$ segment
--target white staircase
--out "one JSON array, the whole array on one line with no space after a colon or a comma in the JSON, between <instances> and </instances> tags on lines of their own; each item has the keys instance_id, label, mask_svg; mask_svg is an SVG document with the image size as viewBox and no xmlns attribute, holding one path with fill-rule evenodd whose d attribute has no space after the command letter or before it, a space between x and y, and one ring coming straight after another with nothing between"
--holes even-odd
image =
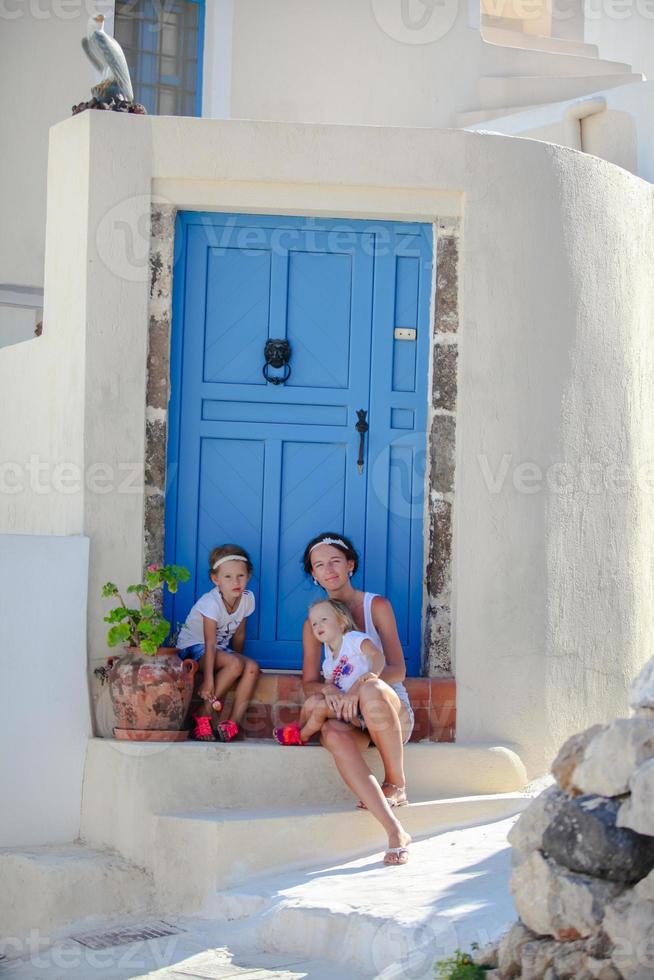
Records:
<instances>
[{"instance_id":1,"label":"white staircase","mask_svg":"<svg viewBox=\"0 0 654 980\"><path fill-rule=\"evenodd\" d=\"M271 741L248 740L240 743L142 743L90 738L85 768L80 842L60 847L0 850L0 872L3 882L0 916L6 935L25 936L34 928L51 933L89 917L120 918L132 915L193 915L220 905L223 890L287 869L302 869L384 850L384 833L369 813L355 809L355 799L339 777L330 754L319 746L283 748ZM398 810L398 817L415 839L449 829L479 824L518 814L530 800L520 792L528 780L520 758L509 747L422 742L406 746L405 765L411 804ZM381 778L379 753L368 749L367 761Z\"/></svg>"},{"instance_id":2,"label":"white staircase","mask_svg":"<svg viewBox=\"0 0 654 980\"><path fill-rule=\"evenodd\" d=\"M111 851L93 849L77 843L41 847L0 849L0 942L10 939L17 942L34 931L38 932L42 941L70 925L90 919L147 914L153 906L153 883L150 875ZM7 948L6 953L14 953L20 950Z\"/></svg>"},{"instance_id":3,"label":"white staircase","mask_svg":"<svg viewBox=\"0 0 654 980\"><path fill-rule=\"evenodd\" d=\"M464 127L547 105L590 95L594 93L644 80L644 75L633 72L630 65L600 59L595 45L561 39L540 37L497 26L484 26L482 30L481 76L477 84L478 100L477 106L456 114L455 124Z\"/></svg>"},{"instance_id":4,"label":"white staircase","mask_svg":"<svg viewBox=\"0 0 654 980\"><path fill-rule=\"evenodd\" d=\"M111 847L152 874L158 914L193 913L209 908L220 891L287 868L301 868L383 849L385 835L370 814L356 809L354 798L340 778L329 753L319 746L283 748L273 742L251 740L241 743L171 743L160 745L91 739L88 748L82 812L82 836L92 847ZM411 805L399 809L398 816L413 836L420 837L449 828L498 819L518 813L529 802L519 793L527 779L520 759L507 747L423 742L407 745L405 759ZM379 753L369 749L367 759L380 777Z\"/></svg>"}]
</instances>

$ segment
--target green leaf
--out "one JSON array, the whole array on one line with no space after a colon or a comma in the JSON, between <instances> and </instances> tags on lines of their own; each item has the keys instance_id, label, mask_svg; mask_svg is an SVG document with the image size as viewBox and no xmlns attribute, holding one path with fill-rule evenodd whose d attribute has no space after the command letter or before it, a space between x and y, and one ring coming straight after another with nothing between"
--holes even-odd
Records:
<instances>
[{"instance_id":1,"label":"green leaf","mask_svg":"<svg viewBox=\"0 0 654 980\"><path fill-rule=\"evenodd\" d=\"M140 648L143 653L150 655L156 654L158 648L158 644L152 640L144 639L140 642Z\"/></svg>"},{"instance_id":2,"label":"green leaf","mask_svg":"<svg viewBox=\"0 0 654 980\"><path fill-rule=\"evenodd\" d=\"M127 593L133 593L142 594L147 591L147 587L142 583L128 586L126 590Z\"/></svg>"},{"instance_id":3,"label":"green leaf","mask_svg":"<svg viewBox=\"0 0 654 980\"><path fill-rule=\"evenodd\" d=\"M104 617L104 621L108 623L116 623L120 622L129 616L129 610L121 606L122 607L117 607L111 610L108 615Z\"/></svg>"},{"instance_id":4,"label":"green leaf","mask_svg":"<svg viewBox=\"0 0 654 980\"><path fill-rule=\"evenodd\" d=\"M121 623L121 624L111 627L107 634L107 641L109 646L112 647L125 642L129 640L131 632L130 627L128 623Z\"/></svg>"},{"instance_id":5,"label":"green leaf","mask_svg":"<svg viewBox=\"0 0 654 980\"><path fill-rule=\"evenodd\" d=\"M154 607L150 604L145 604L141 610L141 615L143 619L151 619L155 615L155 611Z\"/></svg>"},{"instance_id":6,"label":"green leaf","mask_svg":"<svg viewBox=\"0 0 654 980\"><path fill-rule=\"evenodd\" d=\"M102 588L102 597L107 598L118 594L118 589L116 585L111 582L107 582Z\"/></svg>"}]
</instances>

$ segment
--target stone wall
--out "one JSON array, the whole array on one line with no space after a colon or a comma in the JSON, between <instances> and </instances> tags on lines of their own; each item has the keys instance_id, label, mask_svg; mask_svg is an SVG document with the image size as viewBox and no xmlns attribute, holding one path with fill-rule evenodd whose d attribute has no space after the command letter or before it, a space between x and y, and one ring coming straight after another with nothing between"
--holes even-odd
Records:
<instances>
[{"instance_id":1,"label":"stone wall","mask_svg":"<svg viewBox=\"0 0 654 980\"><path fill-rule=\"evenodd\" d=\"M556 782L530 804L509 833L514 869L510 885L520 919L503 938L497 948L482 952L481 961L495 967L495 980L558 980L564 978L579 980L645 980L654 976L654 658L635 680L630 697L634 715L603 725L598 724L572 737L563 745L551 768Z\"/></svg>"}]
</instances>

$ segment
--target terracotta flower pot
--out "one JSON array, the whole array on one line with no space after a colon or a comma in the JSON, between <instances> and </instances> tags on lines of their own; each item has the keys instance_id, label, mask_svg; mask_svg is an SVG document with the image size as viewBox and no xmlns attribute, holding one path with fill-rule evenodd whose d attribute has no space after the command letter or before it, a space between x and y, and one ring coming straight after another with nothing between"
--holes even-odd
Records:
<instances>
[{"instance_id":1,"label":"terracotta flower pot","mask_svg":"<svg viewBox=\"0 0 654 980\"><path fill-rule=\"evenodd\" d=\"M194 677L198 664L191 660L180 660L176 648L160 648L154 656L143 654L139 648L128 648L122 656L108 658L108 683L117 723L113 733L117 739L159 741L179 741L188 739L188 732L182 730L193 692Z\"/></svg>"}]
</instances>

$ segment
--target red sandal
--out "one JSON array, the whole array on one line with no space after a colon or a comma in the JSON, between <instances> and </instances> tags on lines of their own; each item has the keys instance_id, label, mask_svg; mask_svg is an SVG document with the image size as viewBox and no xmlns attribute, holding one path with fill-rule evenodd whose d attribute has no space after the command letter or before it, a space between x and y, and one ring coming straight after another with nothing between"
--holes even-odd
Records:
<instances>
[{"instance_id":1,"label":"red sandal","mask_svg":"<svg viewBox=\"0 0 654 980\"><path fill-rule=\"evenodd\" d=\"M193 740L204 741L214 741L214 733L211 724L210 717L201 715L195 714L193 716L195 723L195 727L191 735Z\"/></svg>"},{"instance_id":2,"label":"red sandal","mask_svg":"<svg viewBox=\"0 0 654 980\"><path fill-rule=\"evenodd\" d=\"M239 727L234 721L228 720L230 721L221 722L216 726L215 739L224 742L229 742L239 734Z\"/></svg>"},{"instance_id":3,"label":"red sandal","mask_svg":"<svg viewBox=\"0 0 654 980\"><path fill-rule=\"evenodd\" d=\"M273 731L273 736L280 745L293 745L302 746L306 744L301 738L301 730L300 726L297 722L293 722L282 727L275 728Z\"/></svg>"}]
</instances>

